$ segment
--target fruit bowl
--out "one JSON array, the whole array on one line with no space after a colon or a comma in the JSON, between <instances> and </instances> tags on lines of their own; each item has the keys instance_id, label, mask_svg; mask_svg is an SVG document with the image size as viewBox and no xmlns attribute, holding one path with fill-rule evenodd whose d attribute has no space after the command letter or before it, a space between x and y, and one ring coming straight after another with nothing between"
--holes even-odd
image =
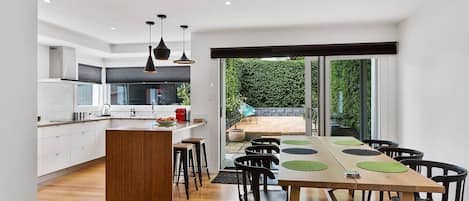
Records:
<instances>
[{"instance_id":1,"label":"fruit bowl","mask_svg":"<svg viewBox=\"0 0 469 201\"><path fill-rule=\"evenodd\" d=\"M161 118L157 118L156 121L158 124L158 126L166 127L171 126L173 126L176 122L177 121L175 117L159 117Z\"/></svg>"}]
</instances>

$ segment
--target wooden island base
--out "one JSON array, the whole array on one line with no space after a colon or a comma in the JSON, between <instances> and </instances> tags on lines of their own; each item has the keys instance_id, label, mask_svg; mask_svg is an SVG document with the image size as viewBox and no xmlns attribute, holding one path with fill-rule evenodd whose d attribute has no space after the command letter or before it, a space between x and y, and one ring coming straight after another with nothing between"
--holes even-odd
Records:
<instances>
[{"instance_id":1,"label":"wooden island base","mask_svg":"<svg viewBox=\"0 0 469 201\"><path fill-rule=\"evenodd\" d=\"M184 123L168 128L156 128L144 129L122 128L110 129L106 131L106 201L155 201L172 200L172 145L174 141L175 136L181 133L188 133L189 129L205 125L202 123Z\"/></svg>"}]
</instances>

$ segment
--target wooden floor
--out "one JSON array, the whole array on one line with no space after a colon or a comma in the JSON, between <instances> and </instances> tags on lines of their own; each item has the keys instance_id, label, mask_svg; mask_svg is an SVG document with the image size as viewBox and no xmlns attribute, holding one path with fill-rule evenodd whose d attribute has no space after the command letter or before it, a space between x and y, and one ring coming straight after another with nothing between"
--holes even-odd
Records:
<instances>
[{"instance_id":1,"label":"wooden floor","mask_svg":"<svg viewBox=\"0 0 469 201\"><path fill-rule=\"evenodd\" d=\"M95 165L42 184L38 188L38 201L105 201L105 163L100 163ZM238 201L236 185L218 184L211 184L205 176L203 188L199 188L199 191L195 191L192 181L191 184L190 201ZM324 190L316 189L302 189L301 193L302 201L323 201L328 200ZM186 201L184 187L185 185L181 184L178 186L173 186L173 200L178 201ZM346 191L335 193L339 200L347 200L347 192ZM356 196L354 200L361 200L360 196Z\"/></svg>"}]
</instances>

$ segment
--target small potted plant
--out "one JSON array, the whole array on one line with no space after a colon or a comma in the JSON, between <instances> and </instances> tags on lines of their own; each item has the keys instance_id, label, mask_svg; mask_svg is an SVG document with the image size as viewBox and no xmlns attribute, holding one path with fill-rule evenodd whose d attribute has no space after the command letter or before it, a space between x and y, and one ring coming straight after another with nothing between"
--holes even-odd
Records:
<instances>
[{"instance_id":1,"label":"small potted plant","mask_svg":"<svg viewBox=\"0 0 469 201\"><path fill-rule=\"evenodd\" d=\"M236 142L240 142L245 140L245 133L243 129L239 128L237 128L238 120L238 119L236 119L234 124L234 128L230 129L229 134L228 132L228 137L229 141ZM243 115L241 113L239 120L241 120L243 117Z\"/></svg>"}]
</instances>

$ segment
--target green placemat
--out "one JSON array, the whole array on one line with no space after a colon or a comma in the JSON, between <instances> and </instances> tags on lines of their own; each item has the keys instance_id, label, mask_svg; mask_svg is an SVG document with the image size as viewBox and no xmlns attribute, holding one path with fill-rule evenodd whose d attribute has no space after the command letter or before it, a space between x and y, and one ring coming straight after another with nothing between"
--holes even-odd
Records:
<instances>
[{"instance_id":1,"label":"green placemat","mask_svg":"<svg viewBox=\"0 0 469 201\"><path fill-rule=\"evenodd\" d=\"M292 145L305 145L312 144L312 142L307 140L285 140L280 143L282 143Z\"/></svg>"},{"instance_id":2,"label":"green placemat","mask_svg":"<svg viewBox=\"0 0 469 201\"><path fill-rule=\"evenodd\" d=\"M334 142L334 144L340 145L353 146L358 146L363 145L363 143L357 140L353 140L353 139L351 140L339 140Z\"/></svg>"},{"instance_id":3,"label":"green placemat","mask_svg":"<svg viewBox=\"0 0 469 201\"><path fill-rule=\"evenodd\" d=\"M360 168L371 171L387 173L400 173L407 172L408 170L408 168L400 163L396 162L388 162L368 161L364 161L366 162L361 162L357 163L357 166Z\"/></svg>"},{"instance_id":4,"label":"green placemat","mask_svg":"<svg viewBox=\"0 0 469 201\"><path fill-rule=\"evenodd\" d=\"M287 161L282 163L281 165L286 168L291 170L302 171L319 171L327 169L329 167L325 164L320 162L315 161L299 160L295 160L291 161Z\"/></svg>"}]
</instances>

